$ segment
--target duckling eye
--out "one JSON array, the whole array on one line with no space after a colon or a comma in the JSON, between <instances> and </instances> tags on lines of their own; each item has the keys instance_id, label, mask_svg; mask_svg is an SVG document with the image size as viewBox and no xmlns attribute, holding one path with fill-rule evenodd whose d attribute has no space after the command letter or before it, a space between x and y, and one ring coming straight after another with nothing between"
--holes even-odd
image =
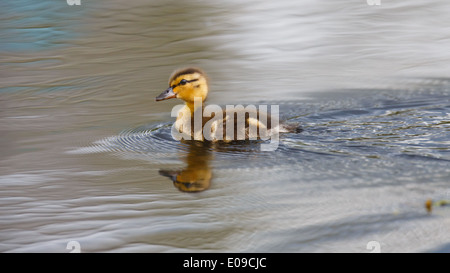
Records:
<instances>
[{"instance_id":1,"label":"duckling eye","mask_svg":"<svg viewBox=\"0 0 450 273\"><path fill-rule=\"evenodd\" d=\"M186 85L184 84L188 83L188 81L184 79L183 79L178 83L181 85Z\"/></svg>"}]
</instances>

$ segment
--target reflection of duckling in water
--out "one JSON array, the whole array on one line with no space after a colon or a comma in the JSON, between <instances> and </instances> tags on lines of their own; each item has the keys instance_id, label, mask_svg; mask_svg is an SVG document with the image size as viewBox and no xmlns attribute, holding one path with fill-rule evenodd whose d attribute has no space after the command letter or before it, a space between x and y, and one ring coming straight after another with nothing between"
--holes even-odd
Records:
<instances>
[{"instance_id":1,"label":"reflection of duckling in water","mask_svg":"<svg viewBox=\"0 0 450 273\"><path fill-rule=\"evenodd\" d=\"M171 178L175 187L184 192L198 192L203 191L209 188L211 183L212 173L209 163L212 156L211 152L208 146L201 142L189 141L189 150L186 159L187 165L182 171L160 170L159 173L164 176Z\"/></svg>"},{"instance_id":2,"label":"reflection of duckling in water","mask_svg":"<svg viewBox=\"0 0 450 273\"><path fill-rule=\"evenodd\" d=\"M160 101L175 98L181 99L185 102L185 106L178 112L175 127L178 132L190 136L194 139L204 141L205 139L214 141L223 140L227 142L232 140L243 140L265 138L282 131L299 131L298 125L294 128L287 128L290 126L278 126L278 118L275 119L268 114L253 108L243 108L228 110L219 110L219 112L213 112L210 117L203 116L204 104L209 91L207 76L201 69L191 67L183 69L177 70L172 74L169 80L169 88L156 97L156 101ZM201 110L202 121L201 128L196 128L194 124L194 113ZM227 136L227 120L233 120L234 126ZM237 118L241 115L245 117L245 121L240 124ZM201 103L201 107L194 103L196 97ZM203 130L203 128L208 128L208 130Z\"/></svg>"}]
</instances>

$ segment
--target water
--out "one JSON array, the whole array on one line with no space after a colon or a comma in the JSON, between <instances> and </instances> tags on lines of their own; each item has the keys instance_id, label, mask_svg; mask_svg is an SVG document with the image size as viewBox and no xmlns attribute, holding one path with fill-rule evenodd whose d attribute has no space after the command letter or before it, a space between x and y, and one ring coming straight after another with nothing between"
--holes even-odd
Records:
<instances>
[{"instance_id":1,"label":"water","mask_svg":"<svg viewBox=\"0 0 450 273\"><path fill-rule=\"evenodd\" d=\"M65 1L5 1L0 4L0 132L0 252L68 252L67 242L78 241L83 252L224 252L370 252L369 242L376 241L382 252L448 252L450 211L446 206L434 207L431 214L424 209L425 200L450 200L450 80L448 76L450 57L450 3L443 1L381 1L381 6L370 6L364 1L333 2L329 1L230 1L113 1L82 2L81 6L68 6ZM170 136L170 111L177 101L154 102L154 97L166 88L169 75L176 67L198 65L209 73L212 89L208 102L223 105L229 103L278 104L283 119L302 126L303 132L281 134L279 148L273 152L261 152L257 143L218 145L176 142ZM170 177L175 174L196 179L198 183L173 183Z\"/></svg>"}]
</instances>

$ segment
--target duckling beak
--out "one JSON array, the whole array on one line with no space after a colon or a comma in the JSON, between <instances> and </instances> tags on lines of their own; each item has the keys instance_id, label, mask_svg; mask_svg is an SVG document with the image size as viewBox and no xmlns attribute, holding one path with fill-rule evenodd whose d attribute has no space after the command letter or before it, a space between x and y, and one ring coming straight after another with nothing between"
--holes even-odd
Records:
<instances>
[{"instance_id":1,"label":"duckling beak","mask_svg":"<svg viewBox=\"0 0 450 273\"><path fill-rule=\"evenodd\" d=\"M171 180L175 182L177 178L178 173L177 171L163 170L159 170L159 174L166 177L170 178Z\"/></svg>"},{"instance_id":2,"label":"duckling beak","mask_svg":"<svg viewBox=\"0 0 450 273\"><path fill-rule=\"evenodd\" d=\"M157 101L168 100L166 99L176 98L176 94L173 92L173 88L171 86L154 99Z\"/></svg>"}]
</instances>

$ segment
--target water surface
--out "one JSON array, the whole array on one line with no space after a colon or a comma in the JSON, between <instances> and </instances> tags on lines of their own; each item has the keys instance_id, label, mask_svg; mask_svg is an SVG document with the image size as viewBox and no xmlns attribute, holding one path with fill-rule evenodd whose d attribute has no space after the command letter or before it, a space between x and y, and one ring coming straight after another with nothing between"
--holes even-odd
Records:
<instances>
[{"instance_id":1,"label":"water surface","mask_svg":"<svg viewBox=\"0 0 450 273\"><path fill-rule=\"evenodd\" d=\"M450 200L450 81L448 75L450 60L450 3L443 1L382 1L381 6L368 6L365 0L342 3L326 1L230 1L134 1L82 1L81 6L68 6L65 1L11 1L0 4L0 136L0 252L70 252L66 248L68 241L79 241L82 252L229 252L369 252L366 245L371 241L379 241L382 252L448 251L450 215L449 207L435 207L430 215L424 208L425 200ZM273 152L261 152L257 143L222 145L176 142L170 136L171 110L179 101L154 102L154 97L166 88L169 75L176 67L198 65L209 73L212 90L208 102L222 105L244 103L279 105L283 120L302 125L303 132L281 134L279 148ZM173 183L169 176L181 172L187 177L195 176L201 183L193 185Z\"/></svg>"}]
</instances>

